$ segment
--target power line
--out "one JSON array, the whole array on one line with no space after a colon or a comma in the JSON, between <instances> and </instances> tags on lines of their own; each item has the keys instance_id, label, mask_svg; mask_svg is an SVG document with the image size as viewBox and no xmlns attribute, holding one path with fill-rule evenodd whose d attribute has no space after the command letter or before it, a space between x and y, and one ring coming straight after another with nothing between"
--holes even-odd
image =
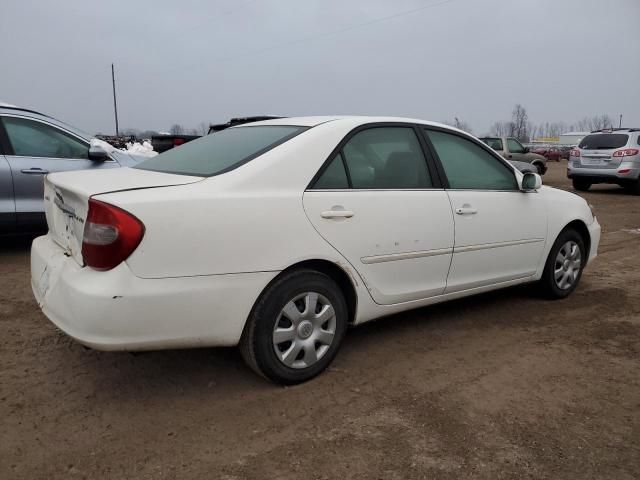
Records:
<instances>
[{"instance_id":1,"label":"power line","mask_svg":"<svg viewBox=\"0 0 640 480\"><path fill-rule=\"evenodd\" d=\"M438 2L433 3L405 11L377 18L344 28L329 32L310 36L255 50L250 50L240 54L209 59L209 61L220 61L233 60L239 58L244 58L295 45L339 35L345 33L389 20L401 17L456 1L457 0L442 0ZM195 64L185 67L176 67L159 73L168 73L178 70L193 69L196 65Z\"/></svg>"}]
</instances>

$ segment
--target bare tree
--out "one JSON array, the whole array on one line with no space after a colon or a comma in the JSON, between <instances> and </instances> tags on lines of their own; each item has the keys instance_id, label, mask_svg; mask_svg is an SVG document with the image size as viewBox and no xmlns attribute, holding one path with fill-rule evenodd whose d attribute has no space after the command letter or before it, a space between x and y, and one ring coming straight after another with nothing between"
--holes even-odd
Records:
<instances>
[{"instance_id":1,"label":"bare tree","mask_svg":"<svg viewBox=\"0 0 640 480\"><path fill-rule=\"evenodd\" d=\"M512 136L515 128L513 122L498 121L493 124L490 129L490 135L499 136L501 137L506 136Z\"/></svg>"},{"instance_id":2,"label":"bare tree","mask_svg":"<svg viewBox=\"0 0 640 480\"><path fill-rule=\"evenodd\" d=\"M529 135L527 130L528 124L528 116L525 108L520 104L516 104L512 112L512 116L513 132L511 136L515 137L519 140L525 142L529 141Z\"/></svg>"},{"instance_id":3,"label":"bare tree","mask_svg":"<svg viewBox=\"0 0 640 480\"><path fill-rule=\"evenodd\" d=\"M196 128L196 129L198 133L197 134L203 136L207 134L209 130L209 124L206 122L200 122Z\"/></svg>"},{"instance_id":4,"label":"bare tree","mask_svg":"<svg viewBox=\"0 0 640 480\"><path fill-rule=\"evenodd\" d=\"M598 130L608 128L613 128L613 122L610 116L606 114L600 115L595 115L591 117L585 117L577 122L576 126L579 130L583 131Z\"/></svg>"},{"instance_id":5,"label":"bare tree","mask_svg":"<svg viewBox=\"0 0 640 480\"><path fill-rule=\"evenodd\" d=\"M183 135L185 130L183 126L178 124L175 124L171 126L170 130L169 130L172 135Z\"/></svg>"},{"instance_id":6,"label":"bare tree","mask_svg":"<svg viewBox=\"0 0 640 480\"><path fill-rule=\"evenodd\" d=\"M457 128L464 131L468 133L473 133L471 126L465 121L464 120L460 120L458 117L454 117L454 121L448 120L444 121L443 123L450 126Z\"/></svg>"}]
</instances>

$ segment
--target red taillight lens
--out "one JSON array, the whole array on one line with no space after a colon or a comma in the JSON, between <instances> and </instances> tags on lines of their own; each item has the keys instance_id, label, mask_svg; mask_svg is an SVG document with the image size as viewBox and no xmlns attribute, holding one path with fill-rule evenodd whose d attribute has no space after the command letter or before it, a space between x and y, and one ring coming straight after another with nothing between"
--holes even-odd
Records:
<instances>
[{"instance_id":1,"label":"red taillight lens","mask_svg":"<svg viewBox=\"0 0 640 480\"><path fill-rule=\"evenodd\" d=\"M640 151L637 149L624 149L622 150L618 150L613 153L613 157L617 157L632 156L637 155Z\"/></svg>"},{"instance_id":2,"label":"red taillight lens","mask_svg":"<svg viewBox=\"0 0 640 480\"><path fill-rule=\"evenodd\" d=\"M143 238L145 229L143 224L136 217L122 209L106 203L90 199L88 215L85 224L82 251L82 255L86 265L97 270L108 270L114 268L131 255Z\"/></svg>"},{"instance_id":3,"label":"red taillight lens","mask_svg":"<svg viewBox=\"0 0 640 480\"><path fill-rule=\"evenodd\" d=\"M174 146L178 146L183 144L185 143L185 139L177 138L173 140L173 144Z\"/></svg>"},{"instance_id":4,"label":"red taillight lens","mask_svg":"<svg viewBox=\"0 0 640 480\"><path fill-rule=\"evenodd\" d=\"M573 157L580 157L580 151L576 149L574 149L570 151L570 156Z\"/></svg>"}]
</instances>

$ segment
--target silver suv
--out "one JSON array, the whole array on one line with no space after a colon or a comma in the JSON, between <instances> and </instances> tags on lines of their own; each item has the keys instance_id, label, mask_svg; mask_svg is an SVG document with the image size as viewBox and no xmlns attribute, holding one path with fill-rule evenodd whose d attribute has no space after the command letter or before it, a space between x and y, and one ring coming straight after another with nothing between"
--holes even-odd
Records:
<instances>
[{"instance_id":1,"label":"silver suv","mask_svg":"<svg viewBox=\"0 0 640 480\"><path fill-rule=\"evenodd\" d=\"M568 164L567 177L572 179L574 188L581 191L587 191L593 184L602 183L618 184L622 186L636 194L640 195L640 128L616 128L595 131L583 138L577 147L571 151Z\"/></svg>"}]
</instances>

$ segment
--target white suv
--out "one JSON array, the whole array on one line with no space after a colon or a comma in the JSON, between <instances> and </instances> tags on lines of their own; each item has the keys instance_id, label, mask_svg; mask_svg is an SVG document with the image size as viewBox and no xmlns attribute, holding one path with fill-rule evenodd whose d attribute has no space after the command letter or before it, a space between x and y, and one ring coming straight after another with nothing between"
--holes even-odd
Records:
<instances>
[{"instance_id":1,"label":"white suv","mask_svg":"<svg viewBox=\"0 0 640 480\"><path fill-rule=\"evenodd\" d=\"M583 138L577 147L571 151L568 166L567 177L573 180L573 185L576 190L587 191L593 183L609 183L621 185L636 194L640 194L640 128L616 128L595 131Z\"/></svg>"}]
</instances>

